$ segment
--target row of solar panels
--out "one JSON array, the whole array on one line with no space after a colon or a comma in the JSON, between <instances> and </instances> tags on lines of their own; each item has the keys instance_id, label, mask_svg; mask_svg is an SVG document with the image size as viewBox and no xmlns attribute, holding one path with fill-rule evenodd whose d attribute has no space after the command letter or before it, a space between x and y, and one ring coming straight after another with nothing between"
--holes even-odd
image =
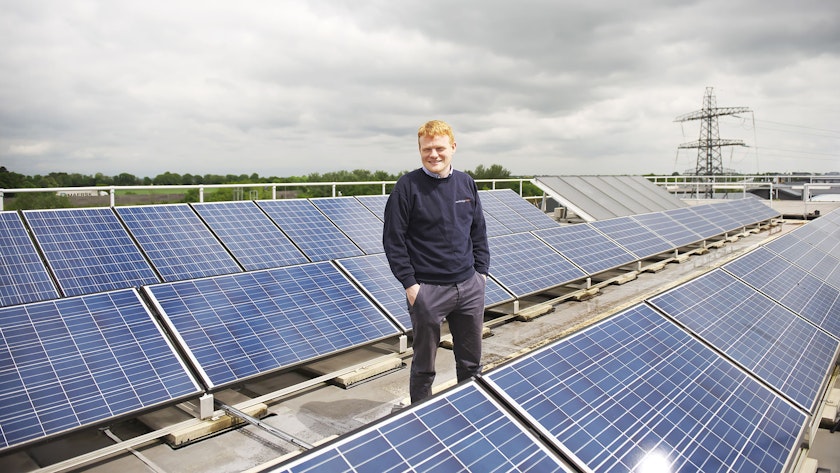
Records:
<instances>
[{"instance_id":1,"label":"row of solar panels","mask_svg":"<svg viewBox=\"0 0 840 473\"><path fill-rule=\"evenodd\" d=\"M350 472L397 471L686 471L783 472L791 469L835 363L840 345L840 211L835 211L705 275L650 298L603 321L484 374L480 377L344 436L269 470L275 472L345 471Z\"/></svg>"},{"instance_id":2,"label":"row of solar panels","mask_svg":"<svg viewBox=\"0 0 840 473\"><path fill-rule=\"evenodd\" d=\"M89 209L0 212L0 259L0 307L146 285L367 255L382 255L382 224L386 196L355 197L162 205ZM487 304L494 305L717 236L779 215L761 203L747 200L607 220L590 224L561 226L511 190L481 192L494 260ZM382 264L382 257L347 265L364 267Z\"/></svg>"},{"instance_id":3,"label":"row of solar panels","mask_svg":"<svg viewBox=\"0 0 840 473\"><path fill-rule=\"evenodd\" d=\"M0 308L0 424L1 448L18 445L179 400L365 344L401 334L409 328L402 291L388 269L383 253L315 262L201 278L146 284L142 286ZM560 256L534 235L537 231L491 237L491 251L505 275L505 265L520 271L523 263L534 268L544 264L544 251ZM542 252L529 262L520 248L505 249L492 242L509 237L525 238L528 252L536 243ZM487 298L510 297L491 277ZM91 234L104 231L94 226L87 228L74 221L62 222ZM89 264L95 267L95 256L77 263L79 272ZM397 308L388 310L392 318L381 311L390 299ZM528 274L529 281L539 281L540 273ZM43 233L36 237L42 246L48 239ZM163 222L148 222L147 227L163 227ZM542 282L547 288L557 284L555 279ZM179 345L176 351L165 332ZM512 259L505 251L518 252ZM66 231L48 235L67 235ZM616 246L615 241L601 236Z\"/></svg>"}]
</instances>

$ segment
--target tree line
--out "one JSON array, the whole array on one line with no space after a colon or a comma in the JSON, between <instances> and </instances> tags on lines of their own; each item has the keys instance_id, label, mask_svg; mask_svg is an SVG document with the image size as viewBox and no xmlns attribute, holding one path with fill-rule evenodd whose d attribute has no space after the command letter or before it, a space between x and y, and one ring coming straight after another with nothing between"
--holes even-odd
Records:
<instances>
[{"instance_id":1,"label":"tree line","mask_svg":"<svg viewBox=\"0 0 840 473\"><path fill-rule=\"evenodd\" d=\"M263 177L256 173L235 175L199 174L165 172L153 177L140 177L125 172L111 177L100 173L88 175L78 173L52 172L48 174L29 176L14 172L0 165L0 189L83 187L188 185L237 184L256 189L258 199L271 198L269 186L262 188L254 184L286 183L367 182L396 181L405 171L395 174L360 169L311 174L304 176L279 177L275 176ZM13 204L3 206L7 209L52 208L73 207L68 198L51 193L27 193L16 196L6 193L5 197L16 197ZM473 170L464 170L475 179L512 179L510 171L497 164L487 167L480 165ZM294 190L294 197L306 198L332 196L332 186L302 186ZM382 193L381 183L366 185L350 185L339 188L342 195L374 195ZM236 189L220 188L205 191L204 201L215 201L236 200ZM197 189L185 190L182 202L198 202L199 194ZM531 184L525 183L524 195L540 195L541 191ZM497 184L496 189L507 187L519 192L519 182ZM479 183L479 188L489 189L492 185ZM123 191L129 195L133 191Z\"/></svg>"}]
</instances>

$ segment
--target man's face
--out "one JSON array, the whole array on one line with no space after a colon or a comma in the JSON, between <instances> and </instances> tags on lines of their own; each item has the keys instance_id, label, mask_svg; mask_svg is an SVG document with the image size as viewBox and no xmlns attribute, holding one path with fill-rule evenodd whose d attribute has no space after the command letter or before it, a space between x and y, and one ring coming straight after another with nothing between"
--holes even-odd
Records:
<instances>
[{"instance_id":1,"label":"man's face","mask_svg":"<svg viewBox=\"0 0 840 473\"><path fill-rule=\"evenodd\" d=\"M431 137L429 136L423 136L419 138L419 146L422 163L425 168L430 172L441 175L442 178L448 176L452 157L456 149L456 143L450 143L449 137L444 135Z\"/></svg>"}]
</instances>

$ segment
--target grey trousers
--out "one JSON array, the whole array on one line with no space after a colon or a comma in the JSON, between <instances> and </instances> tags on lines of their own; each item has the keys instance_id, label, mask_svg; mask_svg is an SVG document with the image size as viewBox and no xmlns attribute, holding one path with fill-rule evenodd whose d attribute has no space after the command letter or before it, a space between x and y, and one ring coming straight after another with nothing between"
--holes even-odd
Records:
<instances>
[{"instance_id":1,"label":"grey trousers","mask_svg":"<svg viewBox=\"0 0 840 473\"><path fill-rule=\"evenodd\" d=\"M414 304L409 309L413 332L413 353L409 385L410 396L412 404L431 395L431 389L436 375L435 364L437 350L440 342L441 326L446 318L452 336L457 378L459 382L481 372L481 345L483 326L485 298L485 282L482 275L475 272L474 276L463 282L452 285L442 285L422 284Z\"/></svg>"}]
</instances>

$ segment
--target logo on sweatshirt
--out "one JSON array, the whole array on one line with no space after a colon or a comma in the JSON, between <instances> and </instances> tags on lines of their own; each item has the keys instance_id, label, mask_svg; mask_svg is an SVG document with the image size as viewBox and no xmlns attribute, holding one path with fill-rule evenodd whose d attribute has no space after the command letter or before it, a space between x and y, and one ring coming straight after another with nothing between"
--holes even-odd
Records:
<instances>
[{"instance_id":1,"label":"logo on sweatshirt","mask_svg":"<svg viewBox=\"0 0 840 473\"><path fill-rule=\"evenodd\" d=\"M466 203L470 203L471 201L470 197L465 199L456 200L455 203L457 204Z\"/></svg>"}]
</instances>

